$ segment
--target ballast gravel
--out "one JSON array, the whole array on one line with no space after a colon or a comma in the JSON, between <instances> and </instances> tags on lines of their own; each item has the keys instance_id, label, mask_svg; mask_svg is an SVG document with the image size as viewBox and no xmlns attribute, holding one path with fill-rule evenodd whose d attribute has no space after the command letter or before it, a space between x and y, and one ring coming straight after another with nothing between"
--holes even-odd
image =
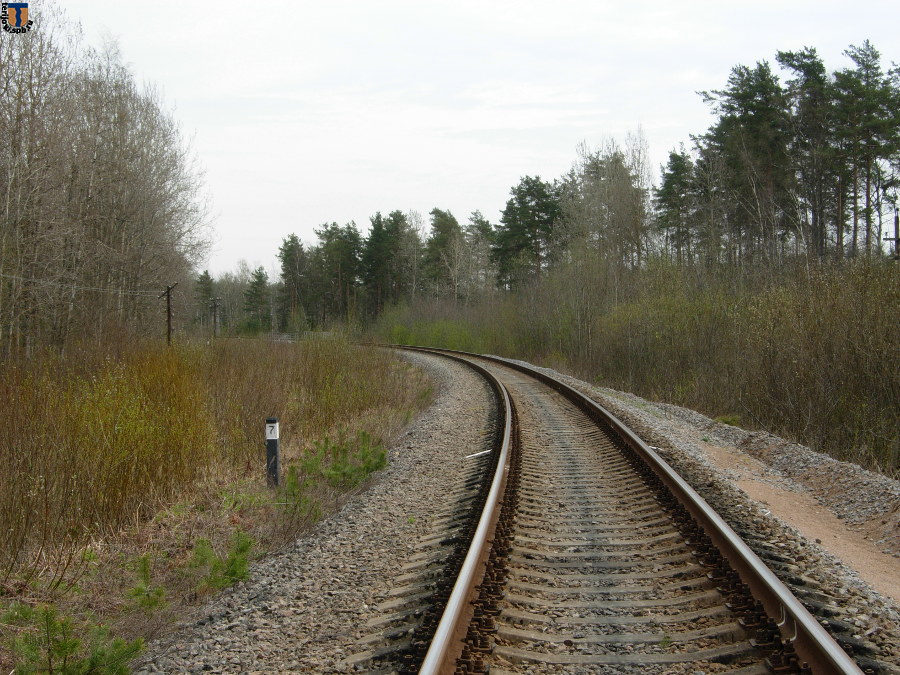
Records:
<instances>
[{"instance_id":1,"label":"ballast gravel","mask_svg":"<svg viewBox=\"0 0 900 675\"><path fill-rule=\"evenodd\" d=\"M143 673L347 672L343 661L357 651L356 642L367 634L365 622L380 616L375 606L387 596L402 565L415 551L416 542L430 531L430 518L446 500L445 481L464 473L465 456L483 443L493 405L488 387L468 368L439 357L408 352L407 357L433 377L437 393L435 402L401 435L389 452L389 463L368 488L285 550L253 566L249 580L223 593L148 647L135 672ZM841 606L841 618L880 663L900 666L900 612L895 602L866 585L857 572L777 518L735 486L733 476L710 461L698 438L745 453L765 463L765 480L784 489L811 494L845 522L865 530L881 550L890 555L900 555L900 483L764 433L746 431L718 423L698 413L592 385L548 370L613 412L660 452L739 531L753 528L771 546L798 563L821 592Z\"/></svg>"},{"instance_id":2,"label":"ballast gravel","mask_svg":"<svg viewBox=\"0 0 900 675\"><path fill-rule=\"evenodd\" d=\"M742 537L746 538L756 553L775 552L777 557L790 562L786 577L801 576L808 582L814 598L836 608L835 622L843 625L845 634L861 649L861 660L874 660L873 672L900 672L900 607L894 598L879 592L863 580L861 573L832 554L817 541L808 538L769 510L766 503L754 500L736 484L734 472L715 465L707 450L711 443L762 462L762 474L756 478L791 493L810 495L841 521L868 536L873 554L883 554L894 563L888 585L897 597L900 574L900 482L764 432L749 431L715 421L695 411L668 404L653 403L635 395L592 385L547 368L537 368L589 396L624 422L647 443L652 445ZM534 368L533 364L510 360Z\"/></svg>"},{"instance_id":3,"label":"ballast gravel","mask_svg":"<svg viewBox=\"0 0 900 675\"><path fill-rule=\"evenodd\" d=\"M341 510L319 524L285 550L252 566L248 580L223 593L173 629L171 634L150 644L135 672L142 673L225 673L284 672L325 673L349 670L342 662L359 649L355 643L369 632L365 623L382 615L375 607L390 591L402 565L414 552L418 540L431 529L430 519L446 501L446 485L466 473L467 456L484 444L494 404L490 389L478 375L466 367L443 358L406 352L406 357L430 374L437 392L434 404L413 422L389 450L389 466L378 474L370 488L351 499Z\"/></svg>"}]
</instances>

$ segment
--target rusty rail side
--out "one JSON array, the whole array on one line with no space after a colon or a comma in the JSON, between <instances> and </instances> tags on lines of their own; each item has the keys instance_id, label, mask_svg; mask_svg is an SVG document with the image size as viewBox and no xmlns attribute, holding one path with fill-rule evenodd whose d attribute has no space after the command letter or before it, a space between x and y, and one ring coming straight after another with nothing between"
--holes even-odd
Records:
<instances>
[{"instance_id":1,"label":"rusty rail side","mask_svg":"<svg viewBox=\"0 0 900 675\"><path fill-rule=\"evenodd\" d=\"M783 641L792 644L799 657L809 665L813 673L827 675L862 675L862 671L847 653L842 649L792 593L759 558L740 537L672 467L613 414L592 399L566 384L540 371L504 358L458 352L465 355L492 361L518 370L543 382L567 398L592 417L607 424L620 434L625 443L642 459L688 511L751 590L753 596L761 602L769 615L777 620Z\"/></svg>"},{"instance_id":2,"label":"rusty rail side","mask_svg":"<svg viewBox=\"0 0 900 675\"><path fill-rule=\"evenodd\" d=\"M499 508L506 484L510 463L513 413L511 400L506 389L495 376L483 367L467 359L442 350L402 347L397 348L438 354L456 360L473 369L487 380L498 396L503 427L502 441L492 483L476 530L461 569L419 672L430 675L454 672L473 613L472 601L477 587L482 580L499 514Z\"/></svg>"}]
</instances>

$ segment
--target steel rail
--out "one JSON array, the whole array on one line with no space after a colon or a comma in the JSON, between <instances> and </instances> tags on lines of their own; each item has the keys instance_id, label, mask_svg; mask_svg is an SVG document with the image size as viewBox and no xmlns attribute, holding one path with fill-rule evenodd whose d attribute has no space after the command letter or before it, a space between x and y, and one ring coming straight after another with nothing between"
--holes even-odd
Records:
<instances>
[{"instance_id":1,"label":"steel rail","mask_svg":"<svg viewBox=\"0 0 900 675\"><path fill-rule=\"evenodd\" d=\"M827 675L862 675L862 671L791 592L747 545L741 538L673 468L611 412L576 389L534 368L504 358L460 352L457 353L498 363L522 372L546 384L570 400L595 419L600 419L614 429L631 449L642 459L688 511L751 590L753 596L761 602L769 616L776 618L783 640L792 644L799 657L808 663L813 673Z\"/></svg>"},{"instance_id":2,"label":"steel rail","mask_svg":"<svg viewBox=\"0 0 900 675\"><path fill-rule=\"evenodd\" d=\"M468 359L475 358L490 361L517 370L542 382L570 400L596 421L607 424L653 472L687 510L764 607L769 616L776 618L783 641L790 644L816 675L862 675L862 671L791 592L718 514L665 460L608 410L578 390L539 370L505 358L458 351L392 345L392 347L440 354L464 363L484 375L496 390L502 393L506 418L503 445L491 489L474 538L420 672L429 674L453 672L472 609L467 607L483 574L492 532L496 525L498 505L508 471L511 438L512 404L505 387L489 371Z\"/></svg>"},{"instance_id":3,"label":"steel rail","mask_svg":"<svg viewBox=\"0 0 900 675\"><path fill-rule=\"evenodd\" d=\"M420 670L420 674L434 675L454 672L457 659L462 652L464 639L473 614L472 601L474 594L484 575L486 563L499 514L499 508L504 491L509 470L512 447L513 408L511 399L505 387L495 376L482 366L467 359L441 350L403 347L397 347L403 349L440 354L458 361L475 370L488 381L502 402L503 430L502 441L490 490L470 546Z\"/></svg>"}]
</instances>

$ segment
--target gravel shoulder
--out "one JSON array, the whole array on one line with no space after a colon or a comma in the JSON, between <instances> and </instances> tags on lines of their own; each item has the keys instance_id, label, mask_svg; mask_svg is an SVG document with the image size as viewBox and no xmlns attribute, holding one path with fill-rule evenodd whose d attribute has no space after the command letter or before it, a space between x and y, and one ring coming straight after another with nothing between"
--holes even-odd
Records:
<instances>
[{"instance_id":1,"label":"gravel shoulder","mask_svg":"<svg viewBox=\"0 0 900 675\"><path fill-rule=\"evenodd\" d=\"M377 606L389 594L401 567L415 552L418 541L432 530L431 518L449 499L445 481L463 469L466 455L481 447L490 426L492 403L488 386L464 366L425 354L406 355L433 378L438 393L434 404L406 429L389 451L389 466L337 513L322 522L287 549L252 566L250 578L212 600L175 627L168 636L151 643L136 672L338 672L367 631L366 622L379 617ZM842 620L858 628L858 636L880 661L900 665L900 564L900 483L764 433L750 432L718 423L695 412L595 386L550 371L597 400L653 445L734 527L766 532L767 542L803 564L825 594L840 600Z\"/></svg>"},{"instance_id":2,"label":"gravel shoulder","mask_svg":"<svg viewBox=\"0 0 900 675\"><path fill-rule=\"evenodd\" d=\"M752 532L763 551L776 551L808 580L814 582L815 594L837 609L836 619L851 630L860 650L896 672L900 672L900 482L763 432L753 432L716 422L700 413L668 404L655 403L627 393L592 385L549 369L539 368L588 395L622 420L667 460L743 537Z\"/></svg>"},{"instance_id":3,"label":"gravel shoulder","mask_svg":"<svg viewBox=\"0 0 900 675\"><path fill-rule=\"evenodd\" d=\"M166 637L151 643L136 670L140 673L330 672L345 671L344 660L358 650L357 641L367 634L366 622L381 617L377 606L389 594L402 565L415 553L418 541L431 530L431 519L451 496L445 485L457 474L465 473L466 456L481 447L490 428L493 400L488 386L468 368L438 357L409 353L404 356L430 374L437 392L434 404L407 428L389 450L389 465L374 478L368 489L352 498L341 510L323 521L287 549L252 566L249 578L194 612Z\"/></svg>"},{"instance_id":4,"label":"gravel shoulder","mask_svg":"<svg viewBox=\"0 0 900 675\"><path fill-rule=\"evenodd\" d=\"M666 404L655 404L631 395L609 390L595 390L609 408L657 427L682 450L705 462L721 477L734 483L741 491L771 514L842 561L874 589L900 604L900 482L825 455L767 433L753 432L717 422L696 412Z\"/></svg>"}]
</instances>

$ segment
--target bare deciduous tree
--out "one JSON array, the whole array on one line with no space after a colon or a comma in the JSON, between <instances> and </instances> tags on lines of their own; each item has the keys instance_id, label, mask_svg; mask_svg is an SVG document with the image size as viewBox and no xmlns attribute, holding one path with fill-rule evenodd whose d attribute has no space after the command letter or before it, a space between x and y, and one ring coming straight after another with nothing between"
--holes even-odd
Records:
<instances>
[{"instance_id":1,"label":"bare deciduous tree","mask_svg":"<svg viewBox=\"0 0 900 675\"><path fill-rule=\"evenodd\" d=\"M204 255L208 241L206 208L202 198L202 176L177 126L152 88L139 89L113 44L98 52L82 48L80 31L67 23L61 10L45 12L41 30L0 42L0 135L8 141L0 153L0 351L29 351L38 343L63 348L75 338L102 339L113 332L146 332L158 322L159 306L153 291L190 278L191 268Z\"/></svg>"}]
</instances>

